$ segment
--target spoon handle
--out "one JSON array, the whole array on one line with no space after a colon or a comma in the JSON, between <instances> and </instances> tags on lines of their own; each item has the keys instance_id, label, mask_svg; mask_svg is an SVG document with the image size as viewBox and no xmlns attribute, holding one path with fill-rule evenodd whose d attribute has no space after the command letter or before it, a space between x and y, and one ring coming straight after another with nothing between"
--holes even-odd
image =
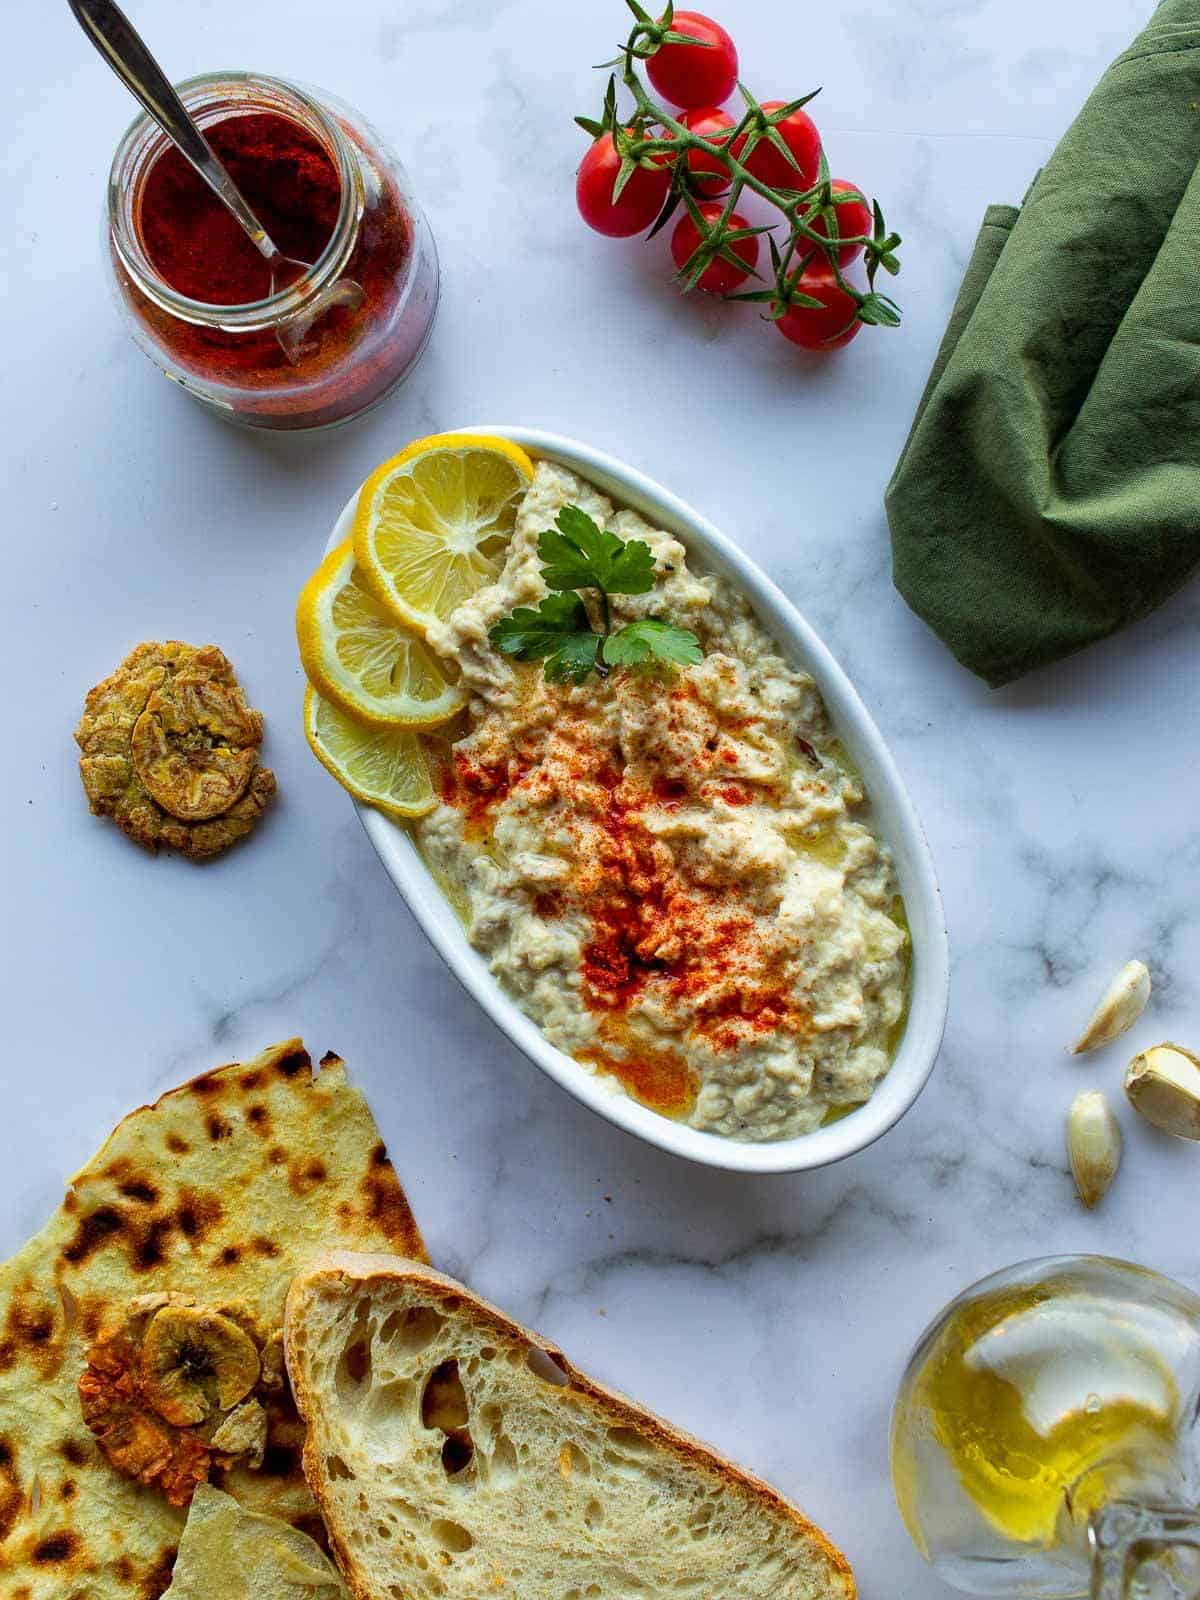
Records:
<instances>
[{"instance_id":1,"label":"spoon handle","mask_svg":"<svg viewBox=\"0 0 1200 1600\"><path fill-rule=\"evenodd\" d=\"M107 63L241 224L248 236L269 262L280 253L250 208L136 30L113 0L69 0L70 7L87 36Z\"/></svg>"}]
</instances>

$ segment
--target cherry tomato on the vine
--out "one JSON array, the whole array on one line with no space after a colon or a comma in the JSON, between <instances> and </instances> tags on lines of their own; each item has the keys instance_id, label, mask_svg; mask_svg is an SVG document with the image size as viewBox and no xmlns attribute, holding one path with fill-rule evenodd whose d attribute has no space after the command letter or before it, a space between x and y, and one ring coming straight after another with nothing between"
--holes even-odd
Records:
<instances>
[{"instance_id":1,"label":"cherry tomato on the vine","mask_svg":"<svg viewBox=\"0 0 1200 1600\"><path fill-rule=\"evenodd\" d=\"M718 257L707 266L694 286L709 292L721 294L729 293L745 281L757 264L759 249L758 236L751 236L734 242L731 247L735 255L746 263L744 269L736 267L733 263ZM671 238L671 254L677 268L682 271L701 243L701 233L690 214L685 214L676 225ZM705 222L710 225L720 218L724 208L720 203L702 203L698 209ZM742 229L748 226L746 219L734 212L729 219L730 229Z\"/></svg>"},{"instance_id":2,"label":"cherry tomato on the vine","mask_svg":"<svg viewBox=\"0 0 1200 1600\"><path fill-rule=\"evenodd\" d=\"M714 196L727 192L731 185L730 174L718 159L701 150L692 149L687 152L687 166L694 179L697 191L703 195ZM720 144L725 133L735 125L733 117L719 108L710 106L684 112L678 120L692 132L714 144Z\"/></svg>"},{"instance_id":3,"label":"cherry tomato on the vine","mask_svg":"<svg viewBox=\"0 0 1200 1600\"><path fill-rule=\"evenodd\" d=\"M828 239L835 233L838 237L872 236L874 221L871 209L857 186L843 180L832 180L831 187L834 194L847 194L856 197L829 207L809 224L815 231ZM839 265L844 267L863 253L865 245L843 245L838 252ZM829 222L829 218L833 218L833 227Z\"/></svg>"},{"instance_id":4,"label":"cherry tomato on the vine","mask_svg":"<svg viewBox=\"0 0 1200 1600\"><path fill-rule=\"evenodd\" d=\"M843 347L856 337L864 325L856 316L857 305L853 297L842 288L827 265L814 263L805 268L793 285L803 293L821 301L820 307L792 304L774 324L780 334L794 344L812 351L830 351Z\"/></svg>"},{"instance_id":5,"label":"cherry tomato on the vine","mask_svg":"<svg viewBox=\"0 0 1200 1600\"><path fill-rule=\"evenodd\" d=\"M663 43L647 61L646 72L655 89L674 105L690 109L719 105L729 98L736 86L738 75L738 55L732 38L722 26L701 13L677 9L670 24L671 30L697 39L700 44Z\"/></svg>"},{"instance_id":6,"label":"cherry tomato on the vine","mask_svg":"<svg viewBox=\"0 0 1200 1600\"><path fill-rule=\"evenodd\" d=\"M609 237L631 237L649 228L662 209L670 184L670 165L655 165L654 169L639 167L633 172L617 200L613 202L613 190L621 165L611 133L603 133L588 149L577 172L576 196L579 213L590 228Z\"/></svg>"},{"instance_id":7,"label":"cherry tomato on the vine","mask_svg":"<svg viewBox=\"0 0 1200 1600\"><path fill-rule=\"evenodd\" d=\"M788 117L774 126L798 164L793 167L765 133L760 136L747 157L740 155L747 142L745 136L734 144L734 153L759 181L773 188L806 191L814 186L819 175L821 142L817 128L803 108L798 108ZM787 102L775 100L762 103L761 109L768 114L779 111Z\"/></svg>"}]
</instances>

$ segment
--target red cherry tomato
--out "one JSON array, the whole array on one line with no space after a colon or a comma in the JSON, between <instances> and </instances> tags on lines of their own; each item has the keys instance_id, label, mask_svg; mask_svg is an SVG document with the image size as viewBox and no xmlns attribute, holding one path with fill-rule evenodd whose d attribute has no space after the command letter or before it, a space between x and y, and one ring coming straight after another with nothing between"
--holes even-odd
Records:
<instances>
[{"instance_id":1,"label":"red cherry tomato","mask_svg":"<svg viewBox=\"0 0 1200 1600\"><path fill-rule=\"evenodd\" d=\"M856 198L829 207L810 224L816 232L828 239L835 233L840 237L872 236L874 221L871 209L857 186L843 180L833 180L831 187L834 194L849 194ZM838 254L839 265L844 267L861 255L866 247L859 245L842 246Z\"/></svg>"},{"instance_id":2,"label":"red cherry tomato","mask_svg":"<svg viewBox=\"0 0 1200 1600\"><path fill-rule=\"evenodd\" d=\"M718 159L694 148L687 153L687 166L694 179L696 191L707 196L716 196L727 192L731 185L730 175ZM715 107L706 107L684 112L679 119L686 128L712 143L721 144L721 135L734 126L734 120L727 112Z\"/></svg>"},{"instance_id":3,"label":"red cherry tomato","mask_svg":"<svg viewBox=\"0 0 1200 1600\"><path fill-rule=\"evenodd\" d=\"M799 108L775 127L799 165L792 167L783 154L765 134L760 137L747 158L740 156L746 141L740 138L735 144L734 152L752 174L770 187L804 191L813 187L819 175L821 141L817 128L803 108ZM770 113L778 111L787 102L781 101L762 102L762 111Z\"/></svg>"},{"instance_id":4,"label":"red cherry tomato","mask_svg":"<svg viewBox=\"0 0 1200 1600\"><path fill-rule=\"evenodd\" d=\"M746 265L744 270L717 256L705 269L695 286L709 292L721 294L728 293L743 283L757 264L759 245L757 235L733 242L732 250ZM677 268L683 270L701 242L701 234L690 214L685 214L676 225L671 238L671 254ZM702 203L698 208L706 223L711 224L721 216L724 208L719 203ZM740 230L748 226L746 219L735 212L729 219L729 227Z\"/></svg>"},{"instance_id":5,"label":"red cherry tomato","mask_svg":"<svg viewBox=\"0 0 1200 1600\"><path fill-rule=\"evenodd\" d=\"M655 89L675 106L694 109L719 105L729 98L738 83L738 56L732 38L722 26L701 13L676 9L670 26L672 31L687 35L700 41L697 45L663 43L646 63L647 74Z\"/></svg>"},{"instance_id":6,"label":"red cherry tomato","mask_svg":"<svg viewBox=\"0 0 1200 1600\"><path fill-rule=\"evenodd\" d=\"M640 167L634 171L615 203L612 198L614 185L620 169L621 159L615 150L612 133L604 133L587 150L577 174L576 197L580 214L589 227L608 237L631 237L649 228L662 209L670 184L670 165L656 166L654 170Z\"/></svg>"},{"instance_id":7,"label":"red cherry tomato","mask_svg":"<svg viewBox=\"0 0 1200 1600\"><path fill-rule=\"evenodd\" d=\"M815 351L830 351L843 347L856 337L864 325L856 316L856 302L837 282L829 268L822 264L810 264L793 283L800 291L821 301L820 308L796 304L790 306L774 324L782 336L802 348Z\"/></svg>"}]
</instances>

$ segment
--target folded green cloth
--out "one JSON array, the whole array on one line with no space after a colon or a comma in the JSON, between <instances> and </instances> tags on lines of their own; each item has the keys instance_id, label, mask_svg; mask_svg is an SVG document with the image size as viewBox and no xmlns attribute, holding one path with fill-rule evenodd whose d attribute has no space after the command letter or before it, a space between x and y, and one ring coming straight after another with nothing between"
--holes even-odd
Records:
<instances>
[{"instance_id":1,"label":"folded green cloth","mask_svg":"<svg viewBox=\"0 0 1200 1600\"><path fill-rule=\"evenodd\" d=\"M964 664L996 686L1080 649L1146 614L1184 583L1200 563L1200 0L1164 0L1147 30L1109 69L1019 208L988 210L956 307L887 497L896 586Z\"/></svg>"}]
</instances>

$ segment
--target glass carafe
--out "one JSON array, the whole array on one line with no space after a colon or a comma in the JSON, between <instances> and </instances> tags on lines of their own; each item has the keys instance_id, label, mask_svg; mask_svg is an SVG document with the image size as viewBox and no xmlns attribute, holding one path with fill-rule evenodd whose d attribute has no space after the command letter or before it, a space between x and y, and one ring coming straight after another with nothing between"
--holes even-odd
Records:
<instances>
[{"instance_id":1,"label":"glass carafe","mask_svg":"<svg viewBox=\"0 0 1200 1600\"><path fill-rule=\"evenodd\" d=\"M892 1473L901 1512L916 1546L948 1583L970 1594L1048 1600L1200 1600L1200 1297L1157 1273L1106 1257L1067 1256L1027 1262L980 1282L948 1306L918 1342L900 1387L892 1422Z\"/></svg>"}]
</instances>

